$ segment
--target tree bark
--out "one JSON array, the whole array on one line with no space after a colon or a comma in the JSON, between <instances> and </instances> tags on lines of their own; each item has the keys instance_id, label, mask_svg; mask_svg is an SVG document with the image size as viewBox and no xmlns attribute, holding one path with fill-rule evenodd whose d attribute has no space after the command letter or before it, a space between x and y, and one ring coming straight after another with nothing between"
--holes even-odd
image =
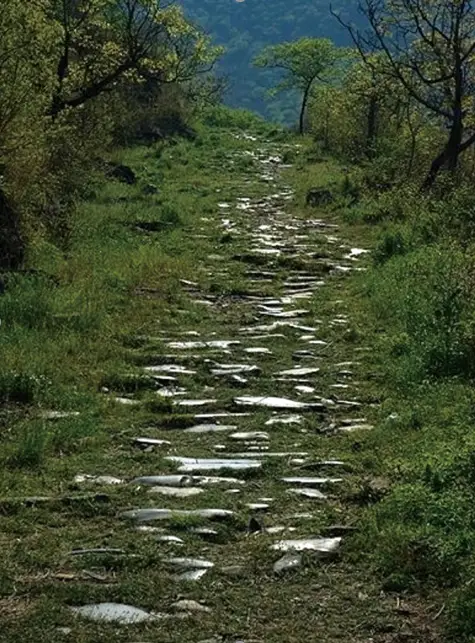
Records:
<instances>
[{"instance_id":1,"label":"tree bark","mask_svg":"<svg viewBox=\"0 0 475 643\"><path fill-rule=\"evenodd\" d=\"M112 72L100 80L81 90L74 96L67 98L58 100L47 112L47 116L56 117L60 112L69 107L73 108L77 107L98 96L108 89L112 85L121 78L123 74L136 66L136 61L128 60L120 65Z\"/></svg>"},{"instance_id":2,"label":"tree bark","mask_svg":"<svg viewBox=\"0 0 475 643\"><path fill-rule=\"evenodd\" d=\"M22 234L18 212L9 202L2 190L0 190L0 269L5 270L15 270L20 268L23 262L25 253L25 241Z\"/></svg>"},{"instance_id":3,"label":"tree bark","mask_svg":"<svg viewBox=\"0 0 475 643\"><path fill-rule=\"evenodd\" d=\"M313 83L309 83L306 87L303 95L300 113L299 120L299 131L300 135L303 135L305 127L305 119L306 109L310 93L311 85Z\"/></svg>"},{"instance_id":4,"label":"tree bark","mask_svg":"<svg viewBox=\"0 0 475 643\"><path fill-rule=\"evenodd\" d=\"M469 140L462 144L463 130L463 114L461 105L454 110L454 115L449 139L443 151L436 157L432 163L428 174L422 186L423 191L431 189L435 182L441 170L445 167L453 174L457 172L460 154L470 146Z\"/></svg>"},{"instance_id":5,"label":"tree bark","mask_svg":"<svg viewBox=\"0 0 475 643\"><path fill-rule=\"evenodd\" d=\"M374 93L370 98L368 109L367 122L366 153L369 158L373 158L375 153L375 145L377 133L377 125L378 105L378 101Z\"/></svg>"}]
</instances>

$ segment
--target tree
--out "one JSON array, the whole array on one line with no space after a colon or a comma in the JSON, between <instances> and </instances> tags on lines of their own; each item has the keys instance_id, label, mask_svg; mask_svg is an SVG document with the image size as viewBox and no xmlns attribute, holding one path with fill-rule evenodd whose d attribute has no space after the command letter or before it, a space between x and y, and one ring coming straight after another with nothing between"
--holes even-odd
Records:
<instances>
[{"instance_id":1,"label":"tree","mask_svg":"<svg viewBox=\"0 0 475 643\"><path fill-rule=\"evenodd\" d=\"M51 0L53 15L58 25L60 33L56 71L56 89L47 115L54 118L67 108L76 108L112 89L126 76L149 80L153 78L157 82L187 82L198 74L210 71L221 50L210 46L209 39L185 19L179 7L170 4L165 6L162 0Z\"/></svg>"},{"instance_id":2,"label":"tree","mask_svg":"<svg viewBox=\"0 0 475 643\"><path fill-rule=\"evenodd\" d=\"M475 8L472 0L360 0L359 7L368 22L369 28L365 32L345 23L335 14L342 24L346 26L360 54L367 65L372 66L372 54L377 52L383 55L386 62L385 73L395 79L413 101L425 110L430 118L436 118L448 131L444 147L434 159L423 185L424 189L430 189L443 167L455 174L459 164L460 155L475 143L475 135L473 125L475 89Z\"/></svg>"},{"instance_id":3,"label":"tree","mask_svg":"<svg viewBox=\"0 0 475 643\"><path fill-rule=\"evenodd\" d=\"M296 90L302 93L299 120L299 132L303 135L305 124L305 113L312 88L316 81L325 82L330 79L330 74L341 59L343 50L338 49L329 39L302 38L294 42L288 42L266 47L254 60L254 64L259 67L281 70L284 72L282 80L273 91L275 93L286 90Z\"/></svg>"}]
</instances>

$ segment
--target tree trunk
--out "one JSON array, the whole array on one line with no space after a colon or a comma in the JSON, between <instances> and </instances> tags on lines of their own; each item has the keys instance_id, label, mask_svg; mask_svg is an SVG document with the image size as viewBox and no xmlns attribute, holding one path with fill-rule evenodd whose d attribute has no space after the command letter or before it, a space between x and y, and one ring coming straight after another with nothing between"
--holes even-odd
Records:
<instances>
[{"instance_id":1,"label":"tree trunk","mask_svg":"<svg viewBox=\"0 0 475 643\"><path fill-rule=\"evenodd\" d=\"M366 153L369 158L373 158L375 153L375 145L377 134L377 127L378 105L377 97L375 95L371 95L368 109L367 122Z\"/></svg>"},{"instance_id":2,"label":"tree trunk","mask_svg":"<svg viewBox=\"0 0 475 643\"><path fill-rule=\"evenodd\" d=\"M457 170L460 154L466 149L467 145L462 143L463 129L463 120L462 111L461 107L454 110L454 117L449 139L444 149L434 160L427 176L422 186L423 191L431 189L435 182L441 170L446 166L454 175Z\"/></svg>"},{"instance_id":3,"label":"tree trunk","mask_svg":"<svg viewBox=\"0 0 475 643\"><path fill-rule=\"evenodd\" d=\"M305 119L306 109L310 93L311 83L306 86L303 96L300 113L299 120L299 131L300 135L303 135L305 127Z\"/></svg>"},{"instance_id":4,"label":"tree trunk","mask_svg":"<svg viewBox=\"0 0 475 643\"><path fill-rule=\"evenodd\" d=\"M0 269L5 270L15 270L20 268L24 259L25 247L25 243L21 233L19 218L18 214L8 201L4 193L0 189Z\"/></svg>"},{"instance_id":5,"label":"tree trunk","mask_svg":"<svg viewBox=\"0 0 475 643\"><path fill-rule=\"evenodd\" d=\"M80 90L76 95L66 99L61 99L48 110L47 115L55 118L63 109L79 107L88 101L97 97L115 85L116 82L128 71L136 67L136 60L128 60L121 64L112 72L98 81Z\"/></svg>"}]
</instances>

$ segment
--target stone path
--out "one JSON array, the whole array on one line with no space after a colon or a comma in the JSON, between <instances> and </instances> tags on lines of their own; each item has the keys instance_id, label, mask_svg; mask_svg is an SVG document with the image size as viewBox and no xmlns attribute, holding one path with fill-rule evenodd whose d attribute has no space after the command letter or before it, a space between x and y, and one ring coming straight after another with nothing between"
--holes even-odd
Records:
<instances>
[{"instance_id":1,"label":"stone path","mask_svg":"<svg viewBox=\"0 0 475 643\"><path fill-rule=\"evenodd\" d=\"M208 611L209 584L224 576L228 582L242 583L250 562L262 553L261 564L277 583L311 562L335 559L352 524L332 524L339 515L338 496L352 472L331 444L336 434L371 428L358 398L358 360L363 349L355 348L345 361L332 363L325 325L335 333L345 333L350 322L340 301L334 301L334 317L323 322L315 313L312 297L331 280L340 280L363 265L365 250L353 248L339 237L339 227L320 218L302 218L290 215L292 189L283 182L281 152L268 143L245 152L259 167L258 181L268 184L267 197L246 196L246 183L238 197L220 202L216 213L204 220L197 234L215 236L227 250L232 249L233 262L216 253L201 259L204 267L196 281L182 281L180 285L194 307L211 323L209 332L205 323L172 333L163 329L158 338L142 337L143 373L155 383L157 399L171 406L160 414L160 422L141 429L130 446L131 452L142 448L149 456L147 473L126 481L116 474L112 460L107 475L86 476L79 472L76 482L86 488L92 485L110 486L135 491L135 503L119 513L116 520L138 536L161 544L164 572L172 583L182 584L182 600L160 613L108 602L73 607L78 618L119 623L152 621ZM199 282L204 273L208 279L237 280L239 288L227 295L209 293ZM132 395L116 395L116 402L132 406L141 402ZM324 439L327 458L315 458L315 441ZM147 353L147 345L161 348Z\"/></svg>"}]
</instances>

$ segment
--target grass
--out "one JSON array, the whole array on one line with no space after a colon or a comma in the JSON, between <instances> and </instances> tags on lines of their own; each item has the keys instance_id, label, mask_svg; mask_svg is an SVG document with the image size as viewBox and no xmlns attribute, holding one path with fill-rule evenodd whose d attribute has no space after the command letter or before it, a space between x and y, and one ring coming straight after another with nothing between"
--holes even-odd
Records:
<instances>
[{"instance_id":1,"label":"grass","mask_svg":"<svg viewBox=\"0 0 475 643\"><path fill-rule=\"evenodd\" d=\"M211 114L195 142L176 141L158 148L134 148L119 156L138 173L138 185L105 184L89 202L80 203L67 255L37 238L29 262L38 273L13 281L0 301L2 363L0 369L2 447L0 471L3 561L0 571L0 641L32 643L42 636L55 643L65 640L65 626L78 643L94 640L198 641L221 635L222 640L264 640L269 643L315 640L331 643L344 640L388 642L397 630L423 640L440 640L438 630L446 615L431 621L449 595L442 579L451 580L451 614L471 613L470 585L465 586L472 542L470 501L471 441L466 428L473 409L470 390L464 382L420 383L414 388L393 385L393 368L408 369L390 353L402 331L381 315L375 288L388 288L389 278L373 272L327 278L326 261L343 253L335 242L318 240L314 258L275 262L279 278L273 283L247 280L246 270L263 268L232 259L248 251L233 231L224 240L220 220L228 215L218 204L244 196L263 197L272 189L259 176L259 163L245 151L257 152L263 143L295 164L281 178L296 191L287 209L298 219L320 218L340 224L339 236L365 248L375 246L380 231L350 212L345 175L337 162L318 156L311 141L297 141L240 113L224 128L222 113ZM308 268L328 282L303 306L310 309L308 320L328 346L315 348L321 370L314 380L318 393L328 397L343 362L354 361L357 395L374 430L327 436L329 418L307 413L303 425L271 426L273 451L309 451L312 460L342 458L351 471L328 505L304 500L293 503L293 513L312 512L312 519L289 518L289 494L279 478L290 473L287 459L269 459L262 472L249 472L241 494L226 494L214 487L191 499L164 498L132 485L106 487L75 482L76 474L113 475L128 481L137 476L175 472L164 454L213 456L216 443L229 441L222 435L184 433L195 421L192 414L157 396L154 381L143 373L142 365L169 363L167 339L196 339L185 334L198 330L203 338L232 339L241 327L255 323L255 314L239 293L273 295L294 269ZM317 534L330 524L360 524L358 534L346 540L340 560L322 562L306 555L304 567L281 580L273 576L273 535L248 536L249 502L272 496L272 514L258 517L266 524L298 526L298 533ZM185 545L178 550L157 541L153 532L139 533L120 514L128 509L147 506L179 508L224 507L236 511L232 522L216 523L217 544L209 544L190 531L197 519L177 517L165 527L184 537ZM170 612L172 602L182 597L205 601L213 612L179 621L173 618L129 629L74 619L67 606L105 600L134 604L145 609ZM242 389L217 382L203 367L203 359L253 361L239 346L231 356L219 351L185 351L178 362L199 373L179 379L189 396L217 397L220 409L235 410L232 400ZM241 394L275 395L273 372L296 365L292 354L303 347L298 335L285 332L285 339L249 340L249 346L270 346L272 355L258 355L261 372ZM217 562L203 583L174 584L165 556L205 557ZM336 201L321 212L304 207L307 189L330 185ZM126 550L126 556L70 556L71 550L83 547L112 547ZM237 421L240 431L262 431L268 414L257 413ZM137 436L170 440L172 446L143 450L133 444ZM182 279L200 283L196 298L185 293ZM219 304L210 308L195 299L217 295ZM46 411L79 412L47 421ZM340 420L363 413L339 410L333 419ZM244 122L256 139L238 138ZM279 394L294 395L293 385L281 383ZM115 396L134 398L134 407L115 402ZM336 314L348 314L348 325L335 323ZM152 195L144 188L152 182L159 190ZM31 497L48 498L38 503L24 502Z\"/></svg>"}]
</instances>

